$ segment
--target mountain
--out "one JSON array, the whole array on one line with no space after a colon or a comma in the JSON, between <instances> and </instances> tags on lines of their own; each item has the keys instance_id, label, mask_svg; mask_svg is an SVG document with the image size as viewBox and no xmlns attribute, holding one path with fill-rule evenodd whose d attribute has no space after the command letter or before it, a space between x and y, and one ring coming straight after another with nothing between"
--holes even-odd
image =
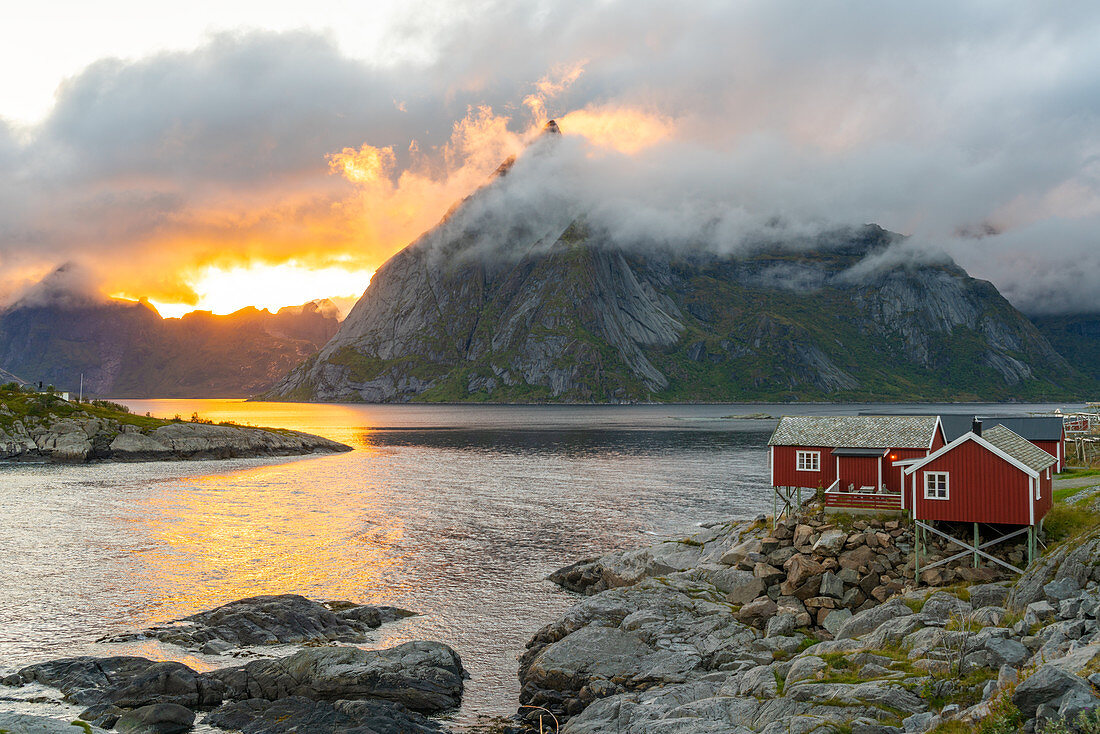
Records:
<instances>
[{"instance_id":1,"label":"mountain","mask_svg":"<svg viewBox=\"0 0 1100 734\"><path fill-rule=\"evenodd\" d=\"M1082 313L1078 314L1033 317L1032 320L1052 346L1082 372L1100 382L1100 313Z\"/></svg>"},{"instance_id":2,"label":"mountain","mask_svg":"<svg viewBox=\"0 0 1100 734\"><path fill-rule=\"evenodd\" d=\"M243 397L268 389L288 370L322 346L338 329L336 310L324 301L283 309L275 314L249 307L223 317L197 311L178 319L163 319L149 304L97 297L52 299L33 293L0 314L0 366L29 380L76 391L83 372L85 395L125 397Z\"/></svg>"},{"instance_id":3,"label":"mountain","mask_svg":"<svg viewBox=\"0 0 1100 734\"><path fill-rule=\"evenodd\" d=\"M504 185L527 156L545 154L531 149L518 161L504 164L493 181L454 208L442 223L382 265L332 340L263 396L270 399L387 402L414 401L575 402L799 400L1010 400L1083 394L1095 384L1069 365L1031 323L986 282L974 279L952 262L886 264L888 248L902 238L873 225L829 232L796 241L763 243L735 257L709 253L700 248L623 246L591 229L584 216L545 197L506 197Z\"/></svg>"}]
</instances>

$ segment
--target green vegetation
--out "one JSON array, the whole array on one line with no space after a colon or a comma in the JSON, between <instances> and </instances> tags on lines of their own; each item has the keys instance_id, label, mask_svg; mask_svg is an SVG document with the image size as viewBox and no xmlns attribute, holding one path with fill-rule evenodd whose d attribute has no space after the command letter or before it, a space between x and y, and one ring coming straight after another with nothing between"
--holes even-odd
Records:
<instances>
[{"instance_id":1,"label":"green vegetation","mask_svg":"<svg viewBox=\"0 0 1100 734\"><path fill-rule=\"evenodd\" d=\"M99 400L82 403L67 401L55 394L24 391L12 383L0 386L0 428L7 430L11 429L16 421L26 423L27 419L60 419L78 417L87 417L118 421L121 424L135 425L143 429L155 428L170 422L165 420L132 414L124 406L108 401Z\"/></svg>"}]
</instances>

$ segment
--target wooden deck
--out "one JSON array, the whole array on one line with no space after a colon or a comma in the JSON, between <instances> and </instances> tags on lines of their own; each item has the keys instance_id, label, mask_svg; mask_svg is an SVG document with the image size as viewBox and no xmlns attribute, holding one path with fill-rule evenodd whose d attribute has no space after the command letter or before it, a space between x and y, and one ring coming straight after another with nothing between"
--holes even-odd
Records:
<instances>
[{"instance_id":1,"label":"wooden deck","mask_svg":"<svg viewBox=\"0 0 1100 734\"><path fill-rule=\"evenodd\" d=\"M889 511L902 511L901 493L889 493L860 491L852 492L839 490L839 482L835 482L824 494L824 503L826 511L859 511L866 512Z\"/></svg>"}]
</instances>

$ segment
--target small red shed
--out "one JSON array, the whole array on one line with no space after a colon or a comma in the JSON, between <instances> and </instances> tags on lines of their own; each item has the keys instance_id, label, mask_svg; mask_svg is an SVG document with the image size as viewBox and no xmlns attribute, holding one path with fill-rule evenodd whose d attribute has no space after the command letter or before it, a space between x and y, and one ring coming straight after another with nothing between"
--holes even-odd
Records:
<instances>
[{"instance_id":1,"label":"small red shed","mask_svg":"<svg viewBox=\"0 0 1100 734\"><path fill-rule=\"evenodd\" d=\"M914 519L928 521L973 522L1025 526L1037 525L1052 506L1052 467L1058 462L1055 457L1001 424L981 433L969 432L925 458L906 467L904 471L909 480L910 505Z\"/></svg>"},{"instance_id":2,"label":"small red shed","mask_svg":"<svg viewBox=\"0 0 1100 734\"><path fill-rule=\"evenodd\" d=\"M905 508L903 466L896 463L922 458L946 444L938 416L784 416L769 441L769 464L772 485L780 499L789 504L792 489L824 489L826 506L832 508L884 510Z\"/></svg>"},{"instance_id":3,"label":"small red shed","mask_svg":"<svg viewBox=\"0 0 1100 734\"><path fill-rule=\"evenodd\" d=\"M1035 529L1053 505L1052 469L1057 463L1057 458L1001 424L983 432L979 421L974 421L974 429L924 458L908 464L904 469L908 484L909 504L918 534L915 566L919 575L921 534L929 532L950 540L965 549L958 557L973 552L976 566L980 556L1017 572L1023 571L983 551L990 546L1026 533L1029 563L1035 552ZM974 541L972 545L932 526L934 522L973 524ZM979 524L1020 528L980 543ZM946 563L950 558L931 565Z\"/></svg>"}]
</instances>

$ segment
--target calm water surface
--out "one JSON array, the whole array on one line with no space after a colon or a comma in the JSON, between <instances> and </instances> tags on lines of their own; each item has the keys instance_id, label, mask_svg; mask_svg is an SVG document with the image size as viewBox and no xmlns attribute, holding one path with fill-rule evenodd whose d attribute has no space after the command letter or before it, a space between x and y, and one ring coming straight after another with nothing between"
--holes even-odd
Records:
<instances>
[{"instance_id":1,"label":"calm water surface","mask_svg":"<svg viewBox=\"0 0 1100 734\"><path fill-rule=\"evenodd\" d=\"M437 639L456 647L471 675L456 724L472 723L476 716L512 714L518 698L516 659L531 635L577 600L543 579L553 570L582 557L691 532L699 522L755 515L771 508L764 445L775 422L732 417L745 414L848 413L877 409L874 405L559 407L493 406L362 406L249 403L225 400L124 400L134 412L190 416L304 430L354 446L347 454L287 459L64 466L0 465L0 593L0 672L40 660L75 654L134 654L180 660L203 670L240 660L195 656L158 643L103 645L94 642L103 635L161 623L242 597L291 591L316 598L391 604L420 612L419 616L380 629L370 646L388 646L412 639ZM985 413L1045 409L1056 406L966 406ZM933 412L938 406L920 406L912 412Z\"/></svg>"}]
</instances>

